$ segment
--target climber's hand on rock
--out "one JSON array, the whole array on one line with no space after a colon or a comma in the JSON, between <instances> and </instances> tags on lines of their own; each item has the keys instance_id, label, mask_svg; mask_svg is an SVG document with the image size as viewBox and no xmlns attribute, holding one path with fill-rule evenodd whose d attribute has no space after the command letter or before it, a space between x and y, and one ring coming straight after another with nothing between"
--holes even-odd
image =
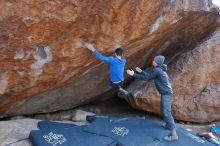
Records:
<instances>
[{"instance_id":1,"label":"climber's hand on rock","mask_svg":"<svg viewBox=\"0 0 220 146\"><path fill-rule=\"evenodd\" d=\"M141 73L142 71L143 70L138 67L135 68L138 73Z\"/></svg>"},{"instance_id":2,"label":"climber's hand on rock","mask_svg":"<svg viewBox=\"0 0 220 146\"><path fill-rule=\"evenodd\" d=\"M85 43L84 47L85 45L85 49L86 48L93 52L96 50L93 45L89 43Z\"/></svg>"},{"instance_id":3,"label":"climber's hand on rock","mask_svg":"<svg viewBox=\"0 0 220 146\"><path fill-rule=\"evenodd\" d=\"M134 71L131 69L129 69L126 71L128 75L133 76L134 75Z\"/></svg>"}]
</instances>

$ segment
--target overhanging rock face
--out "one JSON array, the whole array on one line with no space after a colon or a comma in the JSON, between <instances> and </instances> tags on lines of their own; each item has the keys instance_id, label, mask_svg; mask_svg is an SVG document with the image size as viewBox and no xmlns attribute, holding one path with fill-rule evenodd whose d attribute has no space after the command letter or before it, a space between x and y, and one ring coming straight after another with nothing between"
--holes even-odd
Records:
<instances>
[{"instance_id":1,"label":"overhanging rock face","mask_svg":"<svg viewBox=\"0 0 220 146\"><path fill-rule=\"evenodd\" d=\"M191 51L184 53L173 60L168 66L170 77L172 81L172 86L174 90L172 109L175 119L186 121L200 122L200 123L213 121L220 120L220 81L219 77L220 69L220 30L215 33L215 34ZM157 92L153 83L154 82L150 82L136 81L127 88L133 94L126 99L133 107L155 113L160 113L160 96Z\"/></svg>"},{"instance_id":2,"label":"overhanging rock face","mask_svg":"<svg viewBox=\"0 0 220 146\"><path fill-rule=\"evenodd\" d=\"M128 61L128 67L149 65L151 58L156 54L163 53L170 57L182 50L186 49L200 41L215 31L220 22L217 22L218 15L209 11L211 6L210 1L204 0L191 1L187 0L168 1L158 0L151 1L145 0L121 0L123 1L112 0L80 1L82 0L70 1L55 0L53 1L41 0L35 1L33 0L9 1L4 0L0 2L0 110L0 114L2 117L15 115L48 112L72 108L95 100L98 96L103 95L111 89L107 86L108 74L108 67L95 59L90 52L78 47L83 42L90 42L94 43L100 52L106 55L111 54L112 48L122 45L126 51L125 55Z\"/></svg>"}]
</instances>

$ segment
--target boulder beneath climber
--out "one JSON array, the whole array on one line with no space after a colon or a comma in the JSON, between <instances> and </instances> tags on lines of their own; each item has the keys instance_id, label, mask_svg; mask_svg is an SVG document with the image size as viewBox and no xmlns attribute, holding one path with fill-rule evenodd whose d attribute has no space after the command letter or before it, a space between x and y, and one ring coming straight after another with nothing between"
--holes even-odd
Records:
<instances>
[{"instance_id":1,"label":"boulder beneath climber","mask_svg":"<svg viewBox=\"0 0 220 146\"><path fill-rule=\"evenodd\" d=\"M220 119L220 80L219 76L220 70L220 30L218 30L209 38L205 41L200 44L192 50L182 54L175 58L168 66L168 73L170 76L174 93L173 97L172 106L172 111L174 116L177 120L197 122L201 123L215 121ZM131 95L125 100L135 108L147 111L154 113L160 113L160 96L157 92L155 87L152 81L148 82L138 81L137 80L127 87L127 90L131 92Z\"/></svg>"},{"instance_id":2,"label":"boulder beneath climber","mask_svg":"<svg viewBox=\"0 0 220 146\"><path fill-rule=\"evenodd\" d=\"M186 50L202 40L214 32L219 24L216 19L220 16L211 9L212 5L211 0L178 0L174 1L156 0L152 1L146 0L110 0L83 1L79 0L70 1L56 0L52 1L44 0L26 0L14 1L2 0L0 3L0 107L0 116L4 117L16 115L51 112L61 110L69 109L107 96L110 90L108 83L108 70L107 65L105 65L93 57L90 52L80 47L84 41L94 43L98 50L105 55L110 55L115 47L122 46L125 50L125 56L128 61L127 67L140 66L147 66L154 55L164 53L167 57L171 57L182 50Z\"/></svg>"},{"instance_id":3,"label":"boulder beneath climber","mask_svg":"<svg viewBox=\"0 0 220 146\"><path fill-rule=\"evenodd\" d=\"M21 119L12 120L4 121L0 121L0 145L3 146L32 146L32 143L30 142L29 135L32 130L39 130L38 123L42 120L34 119L23 118ZM64 120L66 121L47 121L44 123L57 122L62 123L71 124L79 126L81 125L85 125L85 122L76 122L68 121ZM48 129L52 127L45 124L41 126L45 126L46 125Z\"/></svg>"},{"instance_id":4,"label":"boulder beneath climber","mask_svg":"<svg viewBox=\"0 0 220 146\"><path fill-rule=\"evenodd\" d=\"M32 145L28 138L29 135L31 130L37 130L37 124L39 121L40 120L30 119L20 119L18 120L4 121L0 121L0 145L5 146L5 145L22 146L32 146Z\"/></svg>"}]
</instances>

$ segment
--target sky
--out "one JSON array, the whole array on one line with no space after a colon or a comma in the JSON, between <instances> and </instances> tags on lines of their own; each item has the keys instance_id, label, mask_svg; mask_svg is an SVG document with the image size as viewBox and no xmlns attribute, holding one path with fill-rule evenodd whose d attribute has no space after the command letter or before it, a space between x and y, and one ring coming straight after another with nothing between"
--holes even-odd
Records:
<instances>
[{"instance_id":1,"label":"sky","mask_svg":"<svg viewBox=\"0 0 220 146\"><path fill-rule=\"evenodd\" d=\"M220 8L220 0L212 0L212 4L213 3L219 6Z\"/></svg>"}]
</instances>

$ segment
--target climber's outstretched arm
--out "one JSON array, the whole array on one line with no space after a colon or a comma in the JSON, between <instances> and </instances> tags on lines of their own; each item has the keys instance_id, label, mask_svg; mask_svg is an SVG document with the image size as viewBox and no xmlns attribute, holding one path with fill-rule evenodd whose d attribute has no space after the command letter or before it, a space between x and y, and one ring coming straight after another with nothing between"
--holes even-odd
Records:
<instances>
[{"instance_id":1,"label":"climber's outstretched arm","mask_svg":"<svg viewBox=\"0 0 220 146\"><path fill-rule=\"evenodd\" d=\"M107 57L103 55L96 50L92 44L86 43L85 46L88 50L92 51L94 56L100 60L104 62L109 63L111 62L111 57Z\"/></svg>"},{"instance_id":2,"label":"climber's outstretched arm","mask_svg":"<svg viewBox=\"0 0 220 146\"><path fill-rule=\"evenodd\" d=\"M136 68L136 71L139 73L134 73L134 71L132 70L127 70L127 74L141 80L146 80L144 81L149 80L156 78L157 78L158 74L157 70L152 70L154 71L147 73L149 72L145 72L140 69L141 68Z\"/></svg>"}]
</instances>

